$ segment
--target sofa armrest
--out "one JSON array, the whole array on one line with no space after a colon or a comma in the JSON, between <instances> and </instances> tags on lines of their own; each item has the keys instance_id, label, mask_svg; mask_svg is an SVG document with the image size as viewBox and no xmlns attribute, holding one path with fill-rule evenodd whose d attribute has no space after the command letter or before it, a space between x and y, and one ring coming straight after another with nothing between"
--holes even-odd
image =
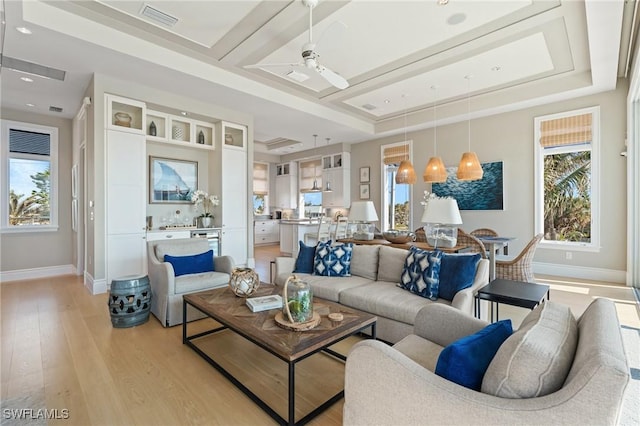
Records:
<instances>
[{"instance_id":1,"label":"sofa armrest","mask_svg":"<svg viewBox=\"0 0 640 426\"><path fill-rule=\"evenodd\" d=\"M452 306L471 316L474 316L474 296L477 290L489 283L489 260L485 259L480 259L477 266L476 273L473 284L469 287L456 293L452 301L451 306Z\"/></svg>"},{"instance_id":2,"label":"sofa armrest","mask_svg":"<svg viewBox=\"0 0 640 426\"><path fill-rule=\"evenodd\" d=\"M230 256L218 256L214 258L214 267L217 272L224 272L230 275L232 274L234 267L234 259Z\"/></svg>"},{"instance_id":3,"label":"sofa armrest","mask_svg":"<svg viewBox=\"0 0 640 426\"><path fill-rule=\"evenodd\" d=\"M434 303L426 306L421 309L416 316L414 327L414 334L439 345L444 347L461 338L474 333L485 327L488 323L470 316L453 307L442 304Z\"/></svg>"},{"instance_id":4,"label":"sofa armrest","mask_svg":"<svg viewBox=\"0 0 640 426\"><path fill-rule=\"evenodd\" d=\"M175 275L173 267L170 262L161 262L156 258L155 254L148 254L148 273L153 294L175 295Z\"/></svg>"},{"instance_id":5,"label":"sofa armrest","mask_svg":"<svg viewBox=\"0 0 640 426\"><path fill-rule=\"evenodd\" d=\"M279 282L278 277L283 274L291 275L295 267L296 258L290 257L276 257L275 262L275 278L274 280L275 284L284 284L284 282Z\"/></svg>"}]
</instances>

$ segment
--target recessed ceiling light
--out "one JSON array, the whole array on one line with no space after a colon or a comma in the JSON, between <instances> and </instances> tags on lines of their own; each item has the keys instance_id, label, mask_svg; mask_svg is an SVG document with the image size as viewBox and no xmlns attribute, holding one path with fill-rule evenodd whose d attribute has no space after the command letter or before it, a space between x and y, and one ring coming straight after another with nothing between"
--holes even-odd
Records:
<instances>
[{"instance_id":1,"label":"recessed ceiling light","mask_svg":"<svg viewBox=\"0 0 640 426\"><path fill-rule=\"evenodd\" d=\"M31 107L35 107L35 104L31 103L27 103L26 106Z\"/></svg>"},{"instance_id":2,"label":"recessed ceiling light","mask_svg":"<svg viewBox=\"0 0 640 426\"><path fill-rule=\"evenodd\" d=\"M439 5L447 5L449 1L450 0L438 0L437 3Z\"/></svg>"},{"instance_id":3,"label":"recessed ceiling light","mask_svg":"<svg viewBox=\"0 0 640 426\"><path fill-rule=\"evenodd\" d=\"M182 111L181 114L182 116L186 116L189 114L186 112Z\"/></svg>"},{"instance_id":4,"label":"recessed ceiling light","mask_svg":"<svg viewBox=\"0 0 640 426\"><path fill-rule=\"evenodd\" d=\"M385 104L389 104L391 101L389 99L385 99L384 102Z\"/></svg>"},{"instance_id":5,"label":"recessed ceiling light","mask_svg":"<svg viewBox=\"0 0 640 426\"><path fill-rule=\"evenodd\" d=\"M16 30L23 34L29 35L32 34L32 31L29 29L25 27L16 27Z\"/></svg>"},{"instance_id":6,"label":"recessed ceiling light","mask_svg":"<svg viewBox=\"0 0 640 426\"><path fill-rule=\"evenodd\" d=\"M501 71L501 67L499 66L495 66L490 69L493 71Z\"/></svg>"},{"instance_id":7,"label":"recessed ceiling light","mask_svg":"<svg viewBox=\"0 0 640 426\"><path fill-rule=\"evenodd\" d=\"M22 81L30 83L34 81L34 80L28 77L20 77L20 78Z\"/></svg>"},{"instance_id":8,"label":"recessed ceiling light","mask_svg":"<svg viewBox=\"0 0 640 426\"><path fill-rule=\"evenodd\" d=\"M465 21L467 17L466 14L462 13L456 13L452 15L447 19L447 23L450 25L456 25L461 23Z\"/></svg>"}]
</instances>

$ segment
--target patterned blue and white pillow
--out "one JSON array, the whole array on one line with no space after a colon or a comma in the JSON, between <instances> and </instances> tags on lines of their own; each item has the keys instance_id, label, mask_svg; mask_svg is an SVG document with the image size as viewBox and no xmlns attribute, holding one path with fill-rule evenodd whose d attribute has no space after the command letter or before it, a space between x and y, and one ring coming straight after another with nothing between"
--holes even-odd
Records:
<instances>
[{"instance_id":1,"label":"patterned blue and white pillow","mask_svg":"<svg viewBox=\"0 0 640 426\"><path fill-rule=\"evenodd\" d=\"M410 247L404 265L400 280L400 287L423 297L434 300L438 299L439 277L440 265L443 254L440 250L430 251L424 250L414 247Z\"/></svg>"},{"instance_id":2,"label":"patterned blue and white pillow","mask_svg":"<svg viewBox=\"0 0 640 426\"><path fill-rule=\"evenodd\" d=\"M316 248L314 263L314 274L324 276L350 276L350 266L353 248L353 243L343 243L332 246L332 240L323 242L319 242Z\"/></svg>"}]
</instances>

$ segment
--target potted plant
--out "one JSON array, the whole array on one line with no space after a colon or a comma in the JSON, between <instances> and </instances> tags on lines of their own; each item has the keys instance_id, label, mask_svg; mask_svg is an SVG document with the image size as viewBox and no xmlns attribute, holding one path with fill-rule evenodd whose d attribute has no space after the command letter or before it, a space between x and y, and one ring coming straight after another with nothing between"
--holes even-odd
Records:
<instances>
[{"instance_id":1,"label":"potted plant","mask_svg":"<svg viewBox=\"0 0 640 426\"><path fill-rule=\"evenodd\" d=\"M192 195L191 200L197 209L202 208L202 212L197 219L197 224L198 228L212 228L214 217L212 212L213 208L218 206L220 202L218 195L210 195L206 192L201 190L196 190Z\"/></svg>"}]
</instances>

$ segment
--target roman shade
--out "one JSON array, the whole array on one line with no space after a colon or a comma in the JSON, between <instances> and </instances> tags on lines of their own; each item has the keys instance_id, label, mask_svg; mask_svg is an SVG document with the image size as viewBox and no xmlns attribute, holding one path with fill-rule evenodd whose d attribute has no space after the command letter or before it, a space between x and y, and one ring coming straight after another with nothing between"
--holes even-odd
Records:
<instances>
[{"instance_id":1,"label":"roman shade","mask_svg":"<svg viewBox=\"0 0 640 426\"><path fill-rule=\"evenodd\" d=\"M592 137L592 113L578 115L542 121L540 131L540 143L543 148L591 143Z\"/></svg>"},{"instance_id":2,"label":"roman shade","mask_svg":"<svg viewBox=\"0 0 640 426\"><path fill-rule=\"evenodd\" d=\"M397 145L384 148L383 153L383 162L385 165L398 164L405 160L409 160L409 144L403 144L401 145Z\"/></svg>"},{"instance_id":3,"label":"roman shade","mask_svg":"<svg viewBox=\"0 0 640 426\"><path fill-rule=\"evenodd\" d=\"M314 181L316 184L317 188L322 188L322 174L321 159L318 158L313 160L303 161L300 162L300 184L301 192L310 192L314 187Z\"/></svg>"},{"instance_id":4,"label":"roman shade","mask_svg":"<svg viewBox=\"0 0 640 426\"><path fill-rule=\"evenodd\" d=\"M253 163L253 195L268 195L268 164L264 163Z\"/></svg>"}]
</instances>

